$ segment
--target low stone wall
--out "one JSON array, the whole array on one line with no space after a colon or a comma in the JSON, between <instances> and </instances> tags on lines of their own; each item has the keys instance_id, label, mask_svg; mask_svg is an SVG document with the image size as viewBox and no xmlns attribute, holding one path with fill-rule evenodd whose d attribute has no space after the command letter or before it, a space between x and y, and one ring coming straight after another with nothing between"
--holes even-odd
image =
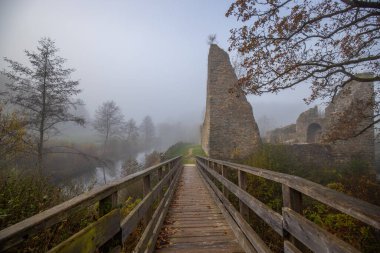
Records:
<instances>
[{"instance_id":1,"label":"low stone wall","mask_svg":"<svg viewBox=\"0 0 380 253\"><path fill-rule=\"evenodd\" d=\"M335 164L335 159L332 153L332 149L330 145L316 144L293 144L289 145L284 145L285 150L289 153L289 155L298 161L306 166L319 168L326 167L331 167Z\"/></svg>"},{"instance_id":2,"label":"low stone wall","mask_svg":"<svg viewBox=\"0 0 380 253\"><path fill-rule=\"evenodd\" d=\"M341 152L342 147L331 144L282 144L284 148L288 155L294 158L298 163L303 164L307 167L314 168L331 168L336 167L345 166L354 160L359 160L364 163L368 163L369 168L373 168L374 164L369 160L367 158L368 154L364 154L349 152ZM375 173L375 170L372 171Z\"/></svg>"}]
</instances>

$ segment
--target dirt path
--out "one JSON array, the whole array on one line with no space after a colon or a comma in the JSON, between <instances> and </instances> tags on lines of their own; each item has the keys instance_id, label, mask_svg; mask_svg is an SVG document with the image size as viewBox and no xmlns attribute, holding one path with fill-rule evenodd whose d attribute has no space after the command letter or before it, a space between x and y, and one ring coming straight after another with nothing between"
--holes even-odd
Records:
<instances>
[{"instance_id":1,"label":"dirt path","mask_svg":"<svg viewBox=\"0 0 380 253\"><path fill-rule=\"evenodd\" d=\"M190 148L188 151L187 157L189 157L193 155L193 148Z\"/></svg>"},{"instance_id":2,"label":"dirt path","mask_svg":"<svg viewBox=\"0 0 380 253\"><path fill-rule=\"evenodd\" d=\"M188 151L188 153L184 156L184 160L185 160L187 164L195 164L195 158L193 156L193 148L189 148Z\"/></svg>"}]
</instances>

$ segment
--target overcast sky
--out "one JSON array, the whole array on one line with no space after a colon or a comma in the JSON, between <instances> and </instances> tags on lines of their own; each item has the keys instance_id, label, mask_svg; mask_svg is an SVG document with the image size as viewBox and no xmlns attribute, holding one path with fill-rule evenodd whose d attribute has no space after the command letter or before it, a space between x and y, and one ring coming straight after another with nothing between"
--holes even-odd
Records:
<instances>
[{"instance_id":1,"label":"overcast sky","mask_svg":"<svg viewBox=\"0 0 380 253\"><path fill-rule=\"evenodd\" d=\"M6 67L3 56L25 63L24 49L32 50L36 48L37 42L41 37L47 36L53 39L60 50L59 55L68 59L67 66L77 69L73 77L80 80L82 92L79 97L83 99L91 115L103 101L114 100L121 108L127 118L135 118L138 122L146 115L151 115L155 122L174 121L201 123L205 106L208 50L207 38L208 34L217 34L218 45L224 49L228 48L229 29L238 25L232 18L226 18L225 13L232 1L210 0L147 0L143 1L109 0L0 0L0 69ZM308 107L301 101L308 93L307 89L301 87L295 91L288 91L279 95L264 95L260 97L249 96L256 118L266 114L277 119L280 125L295 121L297 115Z\"/></svg>"}]
</instances>

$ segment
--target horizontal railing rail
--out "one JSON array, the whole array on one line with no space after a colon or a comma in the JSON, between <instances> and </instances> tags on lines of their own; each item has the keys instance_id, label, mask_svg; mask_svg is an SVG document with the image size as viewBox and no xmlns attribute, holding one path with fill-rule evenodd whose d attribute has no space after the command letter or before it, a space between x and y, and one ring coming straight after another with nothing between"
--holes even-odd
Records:
<instances>
[{"instance_id":1,"label":"horizontal railing rail","mask_svg":"<svg viewBox=\"0 0 380 253\"><path fill-rule=\"evenodd\" d=\"M335 252L360 252L347 243L321 228L301 215L302 211L302 197L304 195L325 204L342 212L377 229L380 229L380 207L346 195L299 177L263 169L218 160L204 157L196 157L197 165L202 174L241 229L254 248L259 252L272 252L247 222L248 213L250 209L284 239L284 252L300 252L299 248L304 247L297 242L298 241L310 249L315 252L325 252L327 248ZM282 185L282 196L283 202L282 215L274 211L265 204L247 192L247 174L264 178ZM226 189L233 194L239 199L239 211L228 201ZM238 186L226 178L227 170L235 170L238 175ZM214 179L222 185L222 192L213 182Z\"/></svg>"},{"instance_id":2,"label":"horizontal railing rail","mask_svg":"<svg viewBox=\"0 0 380 253\"><path fill-rule=\"evenodd\" d=\"M99 248L105 245L112 240L117 242L116 249L121 248L124 241L136 228L140 222L144 222L146 228L140 240L143 240L143 245L140 243L136 249L137 252L145 251L152 252L154 248L154 244L161 225L169 204L179 177L180 172L182 168L181 161L181 157L174 158L133 174L87 192L42 212L0 231L0 252L17 246L21 242L46 229L68 218L73 214L96 203L99 203L99 219L73 235L50 250L50 252L81 252L85 249L86 252L94 252ZM124 218L121 217L118 199L119 191L140 180L143 182L143 193L144 197L140 203ZM151 189L151 179L153 173L157 173L158 183ZM153 204L159 200L158 206L155 210L152 217L153 208ZM90 233L92 242L90 247L88 242ZM151 242L150 244L144 242Z\"/></svg>"}]
</instances>

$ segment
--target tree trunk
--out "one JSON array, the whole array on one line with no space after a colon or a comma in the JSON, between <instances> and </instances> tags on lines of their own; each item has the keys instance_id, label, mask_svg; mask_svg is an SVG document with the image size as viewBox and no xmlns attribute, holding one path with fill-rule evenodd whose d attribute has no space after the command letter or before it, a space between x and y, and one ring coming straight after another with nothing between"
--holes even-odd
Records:
<instances>
[{"instance_id":1,"label":"tree trunk","mask_svg":"<svg viewBox=\"0 0 380 253\"><path fill-rule=\"evenodd\" d=\"M104 145L103 150L103 154L102 156L104 160L105 157L106 150L108 139L108 129L107 132ZM103 171L104 183L106 184L107 182L106 181L105 168L103 165Z\"/></svg>"},{"instance_id":2,"label":"tree trunk","mask_svg":"<svg viewBox=\"0 0 380 253\"><path fill-rule=\"evenodd\" d=\"M41 119L39 128L39 132L38 153L38 168L40 175L42 174L43 164L43 155L44 137L46 112L46 86L47 72L48 56L49 52L46 52L45 59L44 74L42 94L42 102L41 115Z\"/></svg>"},{"instance_id":3,"label":"tree trunk","mask_svg":"<svg viewBox=\"0 0 380 253\"><path fill-rule=\"evenodd\" d=\"M40 176L42 174L43 164L43 142L44 134L42 130L41 132L41 126L40 129L39 133L38 150L38 168Z\"/></svg>"}]
</instances>

